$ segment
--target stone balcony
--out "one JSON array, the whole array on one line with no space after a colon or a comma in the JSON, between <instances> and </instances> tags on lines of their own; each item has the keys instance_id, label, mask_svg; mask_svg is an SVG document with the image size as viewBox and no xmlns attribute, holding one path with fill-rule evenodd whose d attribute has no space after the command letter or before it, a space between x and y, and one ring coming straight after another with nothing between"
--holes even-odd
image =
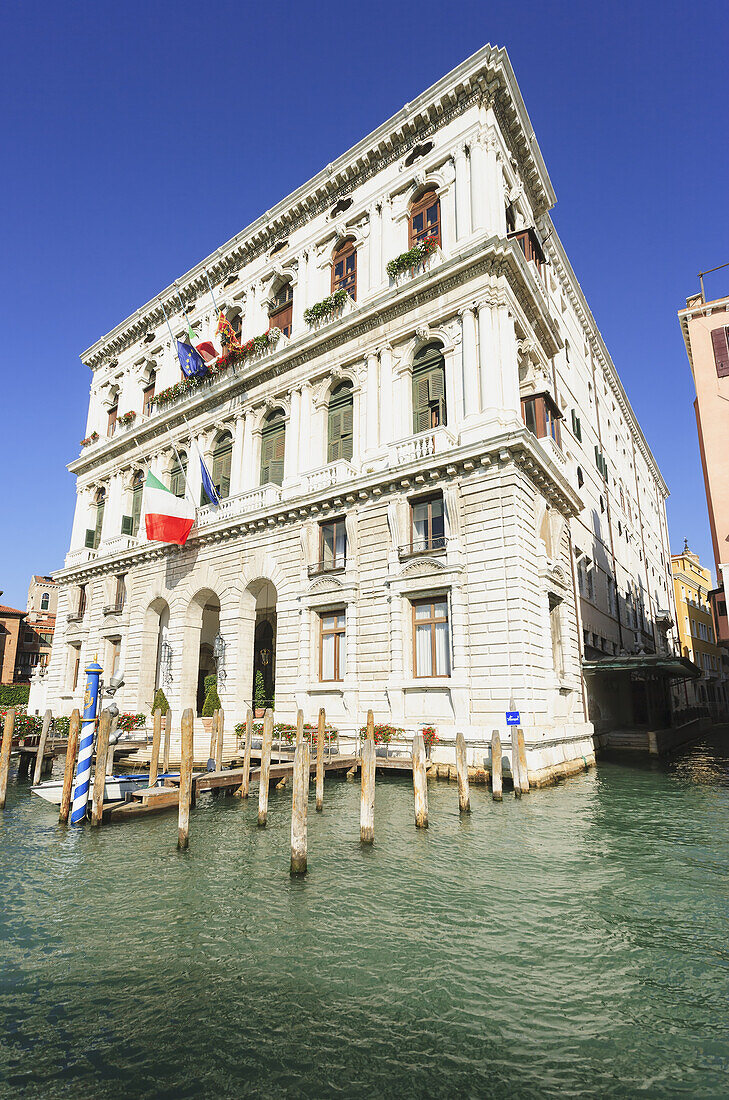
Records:
<instances>
[{"instance_id":1,"label":"stone balcony","mask_svg":"<svg viewBox=\"0 0 729 1100\"><path fill-rule=\"evenodd\" d=\"M253 511L263 510L278 503L281 499L282 491L280 486L271 483L225 498L218 505L210 504L197 509L196 520L196 527L200 529L222 521L230 520Z\"/></svg>"},{"instance_id":2,"label":"stone balcony","mask_svg":"<svg viewBox=\"0 0 729 1100\"><path fill-rule=\"evenodd\" d=\"M457 441L454 435L445 427L441 426L400 440L390 445L389 450L391 464L398 465L415 461L442 453L456 446Z\"/></svg>"},{"instance_id":3,"label":"stone balcony","mask_svg":"<svg viewBox=\"0 0 729 1100\"><path fill-rule=\"evenodd\" d=\"M316 492L327 488L333 485L353 480L357 475L355 468L348 462L344 460L338 460L309 473L305 473L302 478L304 493Z\"/></svg>"},{"instance_id":4,"label":"stone balcony","mask_svg":"<svg viewBox=\"0 0 729 1100\"><path fill-rule=\"evenodd\" d=\"M551 459L561 472L564 472L567 465L567 459L559 446L551 436L545 436L537 439L538 444L547 457Z\"/></svg>"}]
</instances>

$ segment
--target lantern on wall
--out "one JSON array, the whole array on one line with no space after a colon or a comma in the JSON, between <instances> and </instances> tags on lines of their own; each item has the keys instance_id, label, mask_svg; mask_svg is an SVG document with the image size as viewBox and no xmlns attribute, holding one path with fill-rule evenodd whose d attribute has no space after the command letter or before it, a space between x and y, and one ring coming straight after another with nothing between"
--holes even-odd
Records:
<instances>
[{"instance_id":1,"label":"lantern on wall","mask_svg":"<svg viewBox=\"0 0 729 1100\"><path fill-rule=\"evenodd\" d=\"M169 642L165 640L161 643L160 650L160 679L165 688L168 688L172 682L171 665L172 667L172 648Z\"/></svg>"},{"instance_id":2,"label":"lantern on wall","mask_svg":"<svg viewBox=\"0 0 729 1100\"><path fill-rule=\"evenodd\" d=\"M222 636L218 633L214 640L213 647L213 657L216 667L216 672L218 680L221 684L225 682L226 676L225 667L225 657L226 645Z\"/></svg>"}]
</instances>

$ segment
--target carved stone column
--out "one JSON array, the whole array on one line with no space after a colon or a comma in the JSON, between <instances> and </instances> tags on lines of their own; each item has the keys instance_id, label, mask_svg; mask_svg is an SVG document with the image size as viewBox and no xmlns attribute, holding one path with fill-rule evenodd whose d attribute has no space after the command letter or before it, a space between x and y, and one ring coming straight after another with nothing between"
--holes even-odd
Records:
<instances>
[{"instance_id":1,"label":"carved stone column","mask_svg":"<svg viewBox=\"0 0 729 1100\"><path fill-rule=\"evenodd\" d=\"M233 442L231 458L231 473L230 496L236 495L242 491L242 464L246 423L246 414L242 413L236 417L233 433Z\"/></svg>"},{"instance_id":2,"label":"carved stone column","mask_svg":"<svg viewBox=\"0 0 729 1100\"><path fill-rule=\"evenodd\" d=\"M382 222L379 204L372 204L369 208L370 229L368 243L368 276L368 289L372 291L379 287L384 282L384 267L382 259Z\"/></svg>"},{"instance_id":3,"label":"carved stone column","mask_svg":"<svg viewBox=\"0 0 729 1100\"><path fill-rule=\"evenodd\" d=\"M379 443L384 446L393 441L393 405L394 401L393 380L393 353L391 344L385 344L379 348L380 363L379 380Z\"/></svg>"},{"instance_id":4,"label":"carved stone column","mask_svg":"<svg viewBox=\"0 0 729 1100\"><path fill-rule=\"evenodd\" d=\"M290 395L290 413L289 420L286 430L283 485L285 486L295 483L298 479L300 414L301 406L301 389L294 389Z\"/></svg>"},{"instance_id":5,"label":"carved stone column","mask_svg":"<svg viewBox=\"0 0 729 1100\"><path fill-rule=\"evenodd\" d=\"M373 351L367 354L366 359L367 368L366 387L366 420L365 427L366 437L365 456L369 456L377 450L379 434L378 413L378 357L377 352Z\"/></svg>"},{"instance_id":6,"label":"carved stone column","mask_svg":"<svg viewBox=\"0 0 729 1100\"><path fill-rule=\"evenodd\" d=\"M457 240L460 241L471 234L471 203L468 180L468 162L465 143L458 147L454 155L455 173L456 234Z\"/></svg>"},{"instance_id":7,"label":"carved stone column","mask_svg":"<svg viewBox=\"0 0 729 1100\"><path fill-rule=\"evenodd\" d=\"M475 315L473 306L468 306L459 311L462 327L462 342L465 420L467 420L480 412L479 374L476 338L476 328Z\"/></svg>"},{"instance_id":8,"label":"carved stone column","mask_svg":"<svg viewBox=\"0 0 729 1100\"><path fill-rule=\"evenodd\" d=\"M486 152L482 139L482 133L475 135L470 144L471 190L471 214L474 231L486 229L488 219Z\"/></svg>"}]
</instances>

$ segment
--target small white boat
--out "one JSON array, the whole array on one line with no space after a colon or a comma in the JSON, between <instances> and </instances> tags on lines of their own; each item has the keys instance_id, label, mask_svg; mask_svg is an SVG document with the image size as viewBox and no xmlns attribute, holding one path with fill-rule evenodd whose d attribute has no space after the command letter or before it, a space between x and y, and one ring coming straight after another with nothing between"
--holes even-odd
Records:
<instances>
[{"instance_id":1,"label":"small white boat","mask_svg":"<svg viewBox=\"0 0 729 1100\"><path fill-rule=\"evenodd\" d=\"M149 776L144 774L129 774L127 775L113 775L106 778L104 797L105 802L125 801L127 795L137 790L149 787ZM63 780L54 779L30 787L32 792L53 805L60 805L62 796ZM89 795L90 802L93 789L93 780L92 778ZM161 774L157 780L158 787L165 776Z\"/></svg>"}]
</instances>

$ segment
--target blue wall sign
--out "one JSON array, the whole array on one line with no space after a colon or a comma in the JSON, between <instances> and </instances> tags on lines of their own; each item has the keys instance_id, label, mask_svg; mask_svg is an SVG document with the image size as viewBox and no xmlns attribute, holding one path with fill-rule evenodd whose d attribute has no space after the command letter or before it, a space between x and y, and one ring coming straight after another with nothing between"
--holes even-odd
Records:
<instances>
[{"instance_id":1,"label":"blue wall sign","mask_svg":"<svg viewBox=\"0 0 729 1100\"><path fill-rule=\"evenodd\" d=\"M520 726L520 713L517 711L512 711L510 712L506 712L506 722L507 726Z\"/></svg>"}]
</instances>

